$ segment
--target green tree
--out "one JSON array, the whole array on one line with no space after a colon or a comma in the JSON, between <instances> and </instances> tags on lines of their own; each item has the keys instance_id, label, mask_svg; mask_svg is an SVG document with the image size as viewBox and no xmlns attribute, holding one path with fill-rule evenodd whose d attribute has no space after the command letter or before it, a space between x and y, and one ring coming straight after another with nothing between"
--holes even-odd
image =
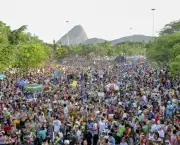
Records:
<instances>
[{"instance_id":1,"label":"green tree","mask_svg":"<svg viewBox=\"0 0 180 145\"><path fill-rule=\"evenodd\" d=\"M0 44L8 44L9 43L8 36L8 35L10 31L10 27L6 25L6 24L1 21L0 22Z\"/></svg>"},{"instance_id":2,"label":"green tree","mask_svg":"<svg viewBox=\"0 0 180 145\"><path fill-rule=\"evenodd\" d=\"M180 20L176 20L178 21L174 21L170 23L165 25L163 29L160 31L160 35L171 34L178 32L180 32Z\"/></svg>"},{"instance_id":3,"label":"green tree","mask_svg":"<svg viewBox=\"0 0 180 145\"><path fill-rule=\"evenodd\" d=\"M0 71L2 71L12 65L15 61L16 54L16 50L13 45L0 44Z\"/></svg>"},{"instance_id":4,"label":"green tree","mask_svg":"<svg viewBox=\"0 0 180 145\"><path fill-rule=\"evenodd\" d=\"M179 64L180 60L180 54L178 55L174 58L174 59L170 61L169 65L169 69L170 73L173 77L178 76L180 76L180 62Z\"/></svg>"},{"instance_id":5,"label":"green tree","mask_svg":"<svg viewBox=\"0 0 180 145\"><path fill-rule=\"evenodd\" d=\"M29 33L24 32L27 28L27 26L26 25L22 26L18 29L12 31L9 26L8 26L4 23L0 21L0 71L2 71L10 66L17 67L21 69L29 70L27 69L29 68L36 67L40 65L44 62L48 60L50 55L52 52L52 46L46 43L45 43L36 36L33 36Z\"/></svg>"},{"instance_id":6,"label":"green tree","mask_svg":"<svg viewBox=\"0 0 180 145\"><path fill-rule=\"evenodd\" d=\"M58 57L62 57L62 58L67 56L69 54L68 49L66 46L60 46L62 47L57 47L57 52L56 50L57 56Z\"/></svg>"},{"instance_id":7,"label":"green tree","mask_svg":"<svg viewBox=\"0 0 180 145\"><path fill-rule=\"evenodd\" d=\"M164 35L163 35L158 38L153 42L151 42L150 48L147 49L147 57L150 61L154 61L161 65L163 64L167 64L173 57L172 53L172 49L176 44L180 43L180 33L172 33L174 34Z\"/></svg>"},{"instance_id":8,"label":"green tree","mask_svg":"<svg viewBox=\"0 0 180 145\"><path fill-rule=\"evenodd\" d=\"M8 33L8 37L10 44L15 45L17 45L19 42L21 33L25 31L27 28L27 27L28 26L24 25L22 26L18 29L11 31Z\"/></svg>"},{"instance_id":9,"label":"green tree","mask_svg":"<svg viewBox=\"0 0 180 145\"><path fill-rule=\"evenodd\" d=\"M37 67L42 64L42 62L46 60L48 57L43 45L39 43L35 44L31 44L22 46L22 48L18 51L17 55L17 59L15 63L19 68L27 70L30 68Z\"/></svg>"}]
</instances>

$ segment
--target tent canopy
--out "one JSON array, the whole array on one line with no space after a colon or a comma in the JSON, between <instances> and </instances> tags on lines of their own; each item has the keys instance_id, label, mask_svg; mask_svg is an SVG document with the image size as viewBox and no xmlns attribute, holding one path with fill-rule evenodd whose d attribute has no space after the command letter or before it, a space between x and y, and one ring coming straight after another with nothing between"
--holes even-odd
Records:
<instances>
[{"instance_id":1,"label":"tent canopy","mask_svg":"<svg viewBox=\"0 0 180 145\"><path fill-rule=\"evenodd\" d=\"M59 77L61 74L60 70L54 70L54 76Z\"/></svg>"},{"instance_id":2,"label":"tent canopy","mask_svg":"<svg viewBox=\"0 0 180 145\"><path fill-rule=\"evenodd\" d=\"M124 63L126 60L127 59L123 56L119 56L115 58L114 61L118 63Z\"/></svg>"},{"instance_id":3,"label":"tent canopy","mask_svg":"<svg viewBox=\"0 0 180 145\"><path fill-rule=\"evenodd\" d=\"M18 81L16 84L19 86L23 86L27 84L28 84L28 82L24 80L20 80L22 81Z\"/></svg>"}]
</instances>

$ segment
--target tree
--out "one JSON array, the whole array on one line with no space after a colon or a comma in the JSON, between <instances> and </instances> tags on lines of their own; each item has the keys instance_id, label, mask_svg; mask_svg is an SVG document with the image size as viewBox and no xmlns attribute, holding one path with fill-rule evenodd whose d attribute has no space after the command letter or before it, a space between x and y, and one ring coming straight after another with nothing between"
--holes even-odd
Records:
<instances>
[{"instance_id":1,"label":"tree","mask_svg":"<svg viewBox=\"0 0 180 145\"><path fill-rule=\"evenodd\" d=\"M165 25L163 29L160 31L160 35L172 34L178 32L180 32L180 20L176 20L178 21L174 21L170 23Z\"/></svg>"},{"instance_id":2,"label":"tree","mask_svg":"<svg viewBox=\"0 0 180 145\"><path fill-rule=\"evenodd\" d=\"M57 47L57 52L56 50L57 56L57 57L61 57L61 58L65 57L69 54L68 49L66 46L60 46L62 47Z\"/></svg>"},{"instance_id":3,"label":"tree","mask_svg":"<svg viewBox=\"0 0 180 145\"><path fill-rule=\"evenodd\" d=\"M176 44L180 43L180 33L174 33L172 34L166 35L162 35L153 42L151 42L150 48L147 49L147 57L150 61L154 61L162 65L163 64L167 64L173 57L172 53L172 49Z\"/></svg>"},{"instance_id":4,"label":"tree","mask_svg":"<svg viewBox=\"0 0 180 145\"><path fill-rule=\"evenodd\" d=\"M179 64L180 60L180 55L177 55L174 59L170 61L169 66L169 70L170 72L173 77L178 76L180 76L180 62Z\"/></svg>"},{"instance_id":5,"label":"tree","mask_svg":"<svg viewBox=\"0 0 180 145\"><path fill-rule=\"evenodd\" d=\"M8 38L8 34L10 31L10 27L6 25L6 24L1 21L0 22L0 44L8 44L9 42Z\"/></svg>"},{"instance_id":6,"label":"tree","mask_svg":"<svg viewBox=\"0 0 180 145\"><path fill-rule=\"evenodd\" d=\"M17 45L19 42L21 33L25 31L27 28L27 27L28 26L24 25L22 26L18 29L12 31L10 30L9 34L8 32L8 37L10 44L15 45Z\"/></svg>"},{"instance_id":7,"label":"tree","mask_svg":"<svg viewBox=\"0 0 180 145\"><path fill-rule=\"evenodd\" d=\"M176 44L175 44L172 49L172 58L176 58L180 53L180 43Z\"/></svg>"},{"instance_id":8,"label":"tree","mask_svg":"<svg viewBox=\"0 0 180 145\"><path fill-rule=\"evenodd\" d=\"M24 25L19 28L15 30L11 30L9 26L8 26L4 23L0 21L0 71L2 71L10 66L17 67L19 68L27 71L29 68L36 67L47 61L50 57L49 57L52 52L52 46L46 43L45 43L36 36L34 34L33 36L29 33L23 32L28 28L26 27L28 26Z\"/></svg>"},{"instance_id":9,"label":"tree","mask_svg":"<svg viewBox=\"0 0 180 145\"><path fill-rule=\"evenodd\" d=\"M107 52L108 57L109 56L113 56L114 53L112 48L109 48Z\"/></svg>"},{"instance_id":10,"label":"tree","mask_svg":"<svg viewBox=\"0 0 180 145\"><path fill-rule=\"evenodd\" d=\"M169 74L173 76L180 75L180 35L180 20L177 21L174 21L170 23L165 25L163 29L161 30L160 35L159 37L154 40L156 41L150 42L147 46L147 58L153 63L157 63L159 67L163 66L167 66L169 71Z\"/></svg>"},{"instance_id":11,"label":"tree","mask_svg":"<svg viewBox=\"0 0 180 145\"><path fill-rule=\"evenodd\" d=\"M0 44L0 71L2 71L12 65L15 61L16 54L16 50L14 46L10 45L2 44Z\"/></svg>"},{"instance_id":12,"label":"tree","mask_svg":"<svg viewBox=\"0 0 180 145\"><path fill-rule=\"evenodd\" d=\"M27 70L30 68L36 67L40 65L41 64L43 64L41 63L47 59L47 57L48 57L43 45L40 43L33 43L35 44L31 44L22 46L22 48L18 51L17 55L17 59L15 63L19 68Z\"/></svg>"}]
</instances>

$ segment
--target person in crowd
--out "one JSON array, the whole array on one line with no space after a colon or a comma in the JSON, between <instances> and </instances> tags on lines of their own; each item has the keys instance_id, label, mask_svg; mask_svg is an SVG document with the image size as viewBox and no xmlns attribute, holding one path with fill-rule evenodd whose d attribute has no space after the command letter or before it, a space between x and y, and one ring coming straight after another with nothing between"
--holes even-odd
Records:
<instances>
[{"instance_id":1,"label":"person in crowd","mask_svg":"<svg viewBox=\"0 0 180 145\"><path fill-rule=\"evenodd\" d=\"M45 67L39 70L31 69L25 74L21 75L20 72L14 73L7 72L8 76L0 81L0 144L10 144L15 145L32 144L37 145L58 144L74 145L78 144L91 145L113 145L117 144L124 145L156 145L168 143L172 145L176 145L180 144L180 89L180 79L169 76L166 69L154 69L146 59L138 56L130 57L126 59L126 64L116 63L110 59L100 58L97 60L91 60L87 61L84 57L77 57L65 58L59 65L52 68ZM44 85L44 90L37 90L40 88L30 88L26 91L28 84L20 85L16 83L22 80L26 81L30 84L36 83ZM61 72L59 77L54 75L54 70L58 70ZM145 62L141 64L138 62Z\"/></svg>"}]
</instances>

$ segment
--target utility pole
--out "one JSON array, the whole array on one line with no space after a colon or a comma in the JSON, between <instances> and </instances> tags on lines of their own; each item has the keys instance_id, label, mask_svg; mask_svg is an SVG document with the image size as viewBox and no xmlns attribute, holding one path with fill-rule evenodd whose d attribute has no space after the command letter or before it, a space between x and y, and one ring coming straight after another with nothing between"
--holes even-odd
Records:
<instances>
[{"instance_id":1,"label":"utility pole","mask_svg":"<svg viewBox=\"0 0 180 145\"><path fill-rule=\"evenodd\" d=\"M152 32L153 37L153 41L154 41L154 37L155 37L154 33L155 27L155 10L157 10L153 8L153 9L150 10L153 12L153 19L152 23L153 21L152 28L153 34Z\"/></svg>"}]
</instances>

